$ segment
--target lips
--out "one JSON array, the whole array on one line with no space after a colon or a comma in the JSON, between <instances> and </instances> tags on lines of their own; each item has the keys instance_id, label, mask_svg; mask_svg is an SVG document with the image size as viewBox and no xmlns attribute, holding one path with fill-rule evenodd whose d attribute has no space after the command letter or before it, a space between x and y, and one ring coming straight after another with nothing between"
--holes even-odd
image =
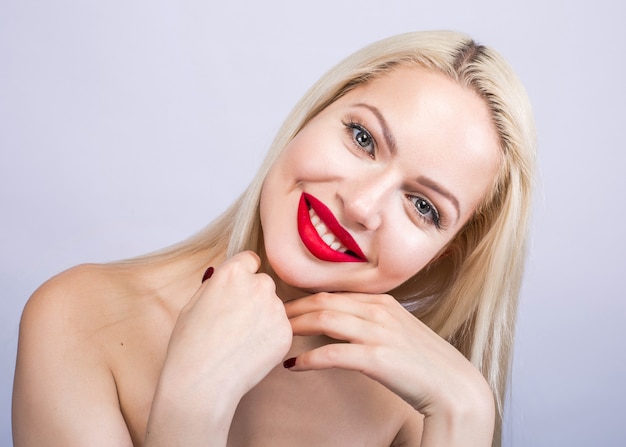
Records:
<instances>
[{"instance_id":1,"label":"lips","mask_svg":"<svg viewBox=\"0 0 626 447\"><path fill-rule=\"evenodd\" d=\"M367 259L356 242L348 232L338 221L328 207L310 194L302 193L298 208L298 231L301 239L307 249L317 258L325 261L336 262L366 262ZM313 224L312 218L316 220L315 216L319 217L320 223ZM324 233L321 237L316 228L316 224ZM326 238L326 243L322 237Z\"/></svg>"}]
</instances>

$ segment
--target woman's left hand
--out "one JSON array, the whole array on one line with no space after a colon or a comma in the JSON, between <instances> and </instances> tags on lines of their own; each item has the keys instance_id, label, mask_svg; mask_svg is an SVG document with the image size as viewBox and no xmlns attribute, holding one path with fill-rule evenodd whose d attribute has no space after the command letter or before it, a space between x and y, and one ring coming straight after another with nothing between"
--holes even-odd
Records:
<instances>
[{"instance_id":1,"label":"woman's left hand","mask_svg":"<svg viewBox=\"0 0 626 447\"><path fill-rule=\"evenodd\" d=\"M456 439L478 428L479 423L486 432L493 431L494 405L492 392L483 376L458 350L406 310L392 296L355 293L321 293L285 303L286 311L291 323L294 335L306 336L323 335L350 343L331 343L298 355L291 371L300 371L336 368L358 371L379 382L398 395L425 416L424 435L443 442L442 436L452 435L451 430L456 432ZM451 438L446 445L458 445Z\"/></svg>"}]
</instances>

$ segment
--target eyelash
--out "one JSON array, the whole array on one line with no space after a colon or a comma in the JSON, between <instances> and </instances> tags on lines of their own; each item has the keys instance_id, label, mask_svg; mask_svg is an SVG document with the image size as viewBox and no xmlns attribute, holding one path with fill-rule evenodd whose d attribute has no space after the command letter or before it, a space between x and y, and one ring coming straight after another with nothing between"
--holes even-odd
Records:
<instances>
[{"instance_id":1,"label":"eyelash","mask_svg":"<svg viewBox=\"0 0 626 447\"><path fill-rule=\"evenodd\" d=\"M432 224L439 230L443 229L441 222L441 218L439 213L435 206L429 201L420 196L408 194L406 197L411 203L412 208L417 216L425 221L430 224ZM425 215L418 210L417 206L417 202L421 202L419 201L423 201L423 203L429 207L429 213L433 214L430 218ZM415 198L416 202L412 202Z\"/></svg>"},{"instance_id":2,"label":"eyelash","mask_svg":"<svg viewBox=\"0 0 626 447\"><path fill-rule=\"evenodd\" d=\"M363 152L369 157L373 159L375 158L376 147L375 140L369 131L361 124L350 119L349 121L343 123L355 147L359 150ZM412 210L418 217L428 224L432 224L439 230L443 229L441 222L440 214L432 203L420 196L409 194L405 195L411 204ZM356 136L357 132L362 132L369 140L372 150L371 152L365 149L358 141ZM432 217L428 217L417 210L417 201L422 201L429 207L429 211L432 215ZM412 202L416 198L416 203Z\"/></svg>"},{"instance_id":3,"label":"eyelash","mask_svg":"<svg viewBox=\"0 0 626 447\"><path fill-rule=\"evenodd\" d=\"M373 159L375 158L376 146L375 140L369 131L362 125L350 119L349 121L343 123L353 143L357 149L365 153L369 157ZM371 146L371 151L367 150L364 146L361 145L357 139L357 132L363 133L368 139Z\"/></svg>"}]
</instances>

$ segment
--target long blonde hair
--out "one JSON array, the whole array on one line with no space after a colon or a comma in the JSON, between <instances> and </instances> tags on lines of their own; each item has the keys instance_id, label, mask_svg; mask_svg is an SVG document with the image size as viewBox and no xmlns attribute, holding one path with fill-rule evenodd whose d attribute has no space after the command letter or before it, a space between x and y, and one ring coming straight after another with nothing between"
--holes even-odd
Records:
<instances>
[{"instance_id":1,"label":"long blonde hair","mask_svg":"<svg viewBox=\"0 0 626 447\"><path fill-rule=\"evenodd\" d=\"M265 176L279 154L309 120L334 101L351 90L401 65L419 67L439 72L477 93L486 103L499 136L502 155L502 163L491 192L470 220L451 242L444 255L438 258L408 281L390 293L441 336L448 340L482 372L492 388L498 408L494 445L499 445L504 396L509 368L518 297L523 270L531 199L534 158L534 128L530 105L523 87L501 56L492 50L477 44L466 35L447 31L402 34L374 43L351 55L328 72L308 91L291 112L280 129L260 169L245 192L231 207L200 233L178 245L161 253L160 257L176 256L203 250L225 250L229 256L245 249L260 251L262 238L259 214L259 198Z\"/></svg>"}]
</instances>

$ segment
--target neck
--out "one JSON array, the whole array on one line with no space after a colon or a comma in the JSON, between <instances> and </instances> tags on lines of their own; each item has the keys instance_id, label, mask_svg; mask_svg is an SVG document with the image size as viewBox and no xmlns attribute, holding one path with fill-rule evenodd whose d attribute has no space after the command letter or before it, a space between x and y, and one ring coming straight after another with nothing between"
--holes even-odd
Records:
<instances>
[{"instance_id":1,"label":"neck","mask_svg":"<svg viewBox=\"0 0 626 447\"><path fill-rule=\"evenodd\" d=\"M269 275L275 283L277 296L284 302L286 302L301 298L308 295L310 295L314 292L307 291L290 285L284 282L276 273L272 268L265 253L262 243L259 248L258 253L261 258L261 264L260 271Z\"/></svg>"}]
</instances>

